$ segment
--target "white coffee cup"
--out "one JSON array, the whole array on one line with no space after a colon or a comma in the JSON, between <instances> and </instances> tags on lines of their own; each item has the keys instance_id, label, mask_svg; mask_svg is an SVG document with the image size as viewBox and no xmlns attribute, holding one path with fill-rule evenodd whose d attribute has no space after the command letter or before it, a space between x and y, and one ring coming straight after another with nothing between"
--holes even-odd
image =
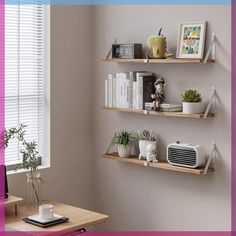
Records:
<instances>
[{"instance_id":1,"label":"white coffee cup","mask_svg":"<svg viewBox=\"0 0 236 236\"><path fill-rule=\"evenodd\" d=\"M39 208L39 216L40 218L45 220L49 220L53 218L53 205L49 204L43 204L45 205L40 205Z\"/></svg>"}]
</instances>

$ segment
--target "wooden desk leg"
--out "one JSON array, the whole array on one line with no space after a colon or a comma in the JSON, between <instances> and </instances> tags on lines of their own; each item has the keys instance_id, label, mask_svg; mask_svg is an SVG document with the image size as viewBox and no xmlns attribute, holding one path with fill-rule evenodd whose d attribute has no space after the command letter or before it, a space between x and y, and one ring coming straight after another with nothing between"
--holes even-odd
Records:
<instances>
[{"instance_id":1,"label":"wooden desk leg","mask_svg":"<svg viewBox=\"0 0 236 236\"><path fill-rule=\"evenodd\" d=\"M15 216L17 216L18 212L18 206L19 205L15 204Z\"/></svg>"}]
</instances>

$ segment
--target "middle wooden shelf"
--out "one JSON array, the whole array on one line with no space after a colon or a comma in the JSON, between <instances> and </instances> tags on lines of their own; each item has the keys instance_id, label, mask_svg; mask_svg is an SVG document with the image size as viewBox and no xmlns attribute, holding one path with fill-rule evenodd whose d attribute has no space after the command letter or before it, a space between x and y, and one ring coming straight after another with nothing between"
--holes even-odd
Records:
<instances>
[{"instance_id":1,"label":"middle wooden shelf","mask_svg":"<svg viewBox=\"0 0 236 236\"><path fill-rule=\"evenodd\" d=\"M158 116L163 117L177 117L188 118L203 119L204 117L204 113L197 114L199 113L192 114L180 112L158 112L154 111L133 109L121 108L116 108L104 107L102 108L104 111L111 112L119 112L134 113L141 114ZM209 113L208 112L207 117L213 117L215 116L214 113Z\"/></svg>"}]
</instances>

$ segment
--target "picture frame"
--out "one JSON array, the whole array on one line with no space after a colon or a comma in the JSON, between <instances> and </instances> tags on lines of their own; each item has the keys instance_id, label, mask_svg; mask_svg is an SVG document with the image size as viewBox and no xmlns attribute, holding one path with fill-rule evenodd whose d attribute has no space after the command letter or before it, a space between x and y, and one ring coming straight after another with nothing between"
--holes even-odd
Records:
<instances>
[{"instance_id":1,"label":"picture frame","mask_svg":"<svg viewBox=\"0 0 236 236\"><path fill-rule=\"evenodd\" d=\"M206 20L201 22L184 22L180 23L179 27L178 40L177 45L176 58L193 59L203 59L204 53L205 40L206 36L206 30L207 24Z\"/></svg>"}]
</instances>

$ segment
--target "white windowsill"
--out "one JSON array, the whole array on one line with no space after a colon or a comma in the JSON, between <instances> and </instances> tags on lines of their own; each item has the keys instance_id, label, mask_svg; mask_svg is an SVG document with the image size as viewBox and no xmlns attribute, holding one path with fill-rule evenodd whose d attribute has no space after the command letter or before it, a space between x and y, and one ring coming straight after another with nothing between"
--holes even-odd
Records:
<instances>
[{"instance_id":1,"label":"white windowsill","mask_svg":"<svg viewBox=\"0 0 236 236\"><path fill-rule=\"evenodd\" d=\"M7 175L12 175L16 174L29 172L29 170L22 168L23 169L11 170L7 171ZM40 170L50 168L50 166L48 165L42 165L37 168Z\"/></svg>"}]
</instances>

